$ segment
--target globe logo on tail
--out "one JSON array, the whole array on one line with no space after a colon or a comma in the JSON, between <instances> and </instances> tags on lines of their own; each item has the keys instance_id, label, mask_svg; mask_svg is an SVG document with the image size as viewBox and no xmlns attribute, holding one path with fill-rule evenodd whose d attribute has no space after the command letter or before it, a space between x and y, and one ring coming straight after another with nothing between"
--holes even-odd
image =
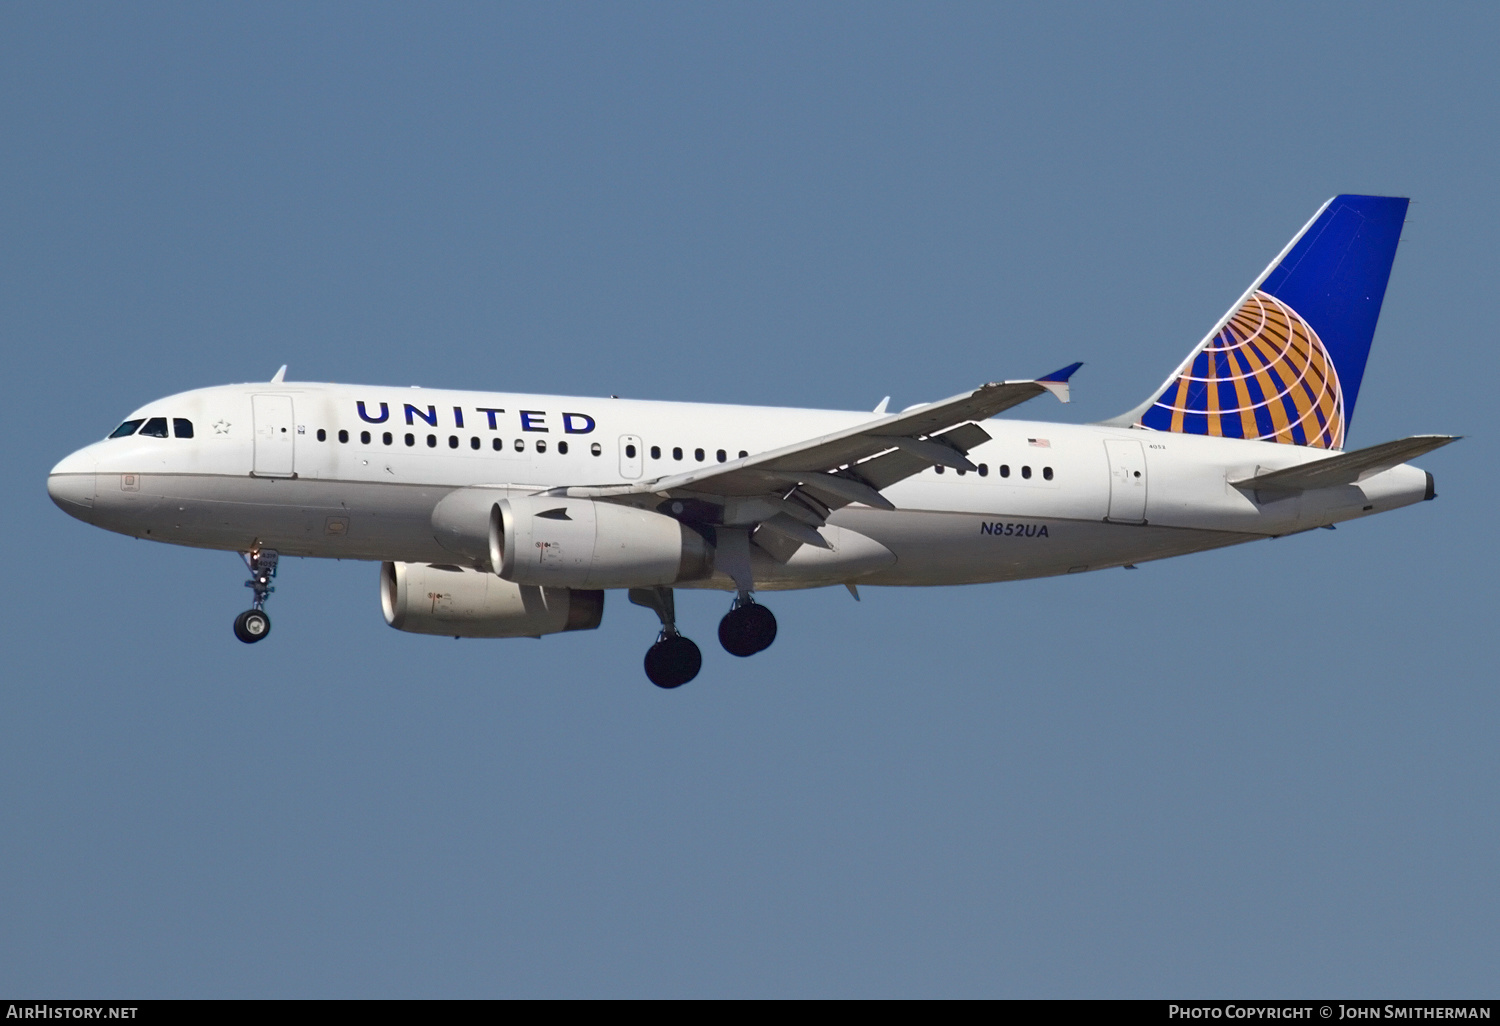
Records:
<instances>
[{"instance_id":1,"label":"globe logo on tail","mask_svg":"<svg viewBox=\"0 0 1500 1026\"><path fill-rule=\"evenodd\" d=\"M1290 305L1259 289L1233 315L1141 417L1140 426L1156 430L1250 439L1341 450L1344 440L1345 406L1337 372L1327 350L1312 327Z\"/></svg>"}]
</instances>

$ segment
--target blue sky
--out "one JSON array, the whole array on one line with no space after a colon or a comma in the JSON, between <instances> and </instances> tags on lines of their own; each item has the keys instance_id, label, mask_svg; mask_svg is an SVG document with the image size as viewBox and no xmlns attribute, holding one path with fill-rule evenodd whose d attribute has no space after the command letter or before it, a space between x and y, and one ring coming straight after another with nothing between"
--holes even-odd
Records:
<instances>
[{"instance_id":1,"label":"blue sky","mask_svg":"<svg viewBox=\"0 0 1500 1026\"><path fill-rule=\"evenodd\" d=\"M0 344L7 372L0 708L0 992L90 996L1215 996L1492 996L1500 979L1493 521L1495 347L1487 310L1496 282L1497 14L1487 5L412 5L8 5L0 9ZM895 408L1082 360L1071 406L1026 411L1080 422L1112 416L1144 399L1323 200L1339 191L1410 195L1414 202L1349 437L1353 446L1429 431L1468 436L1426 459L1441 499L1354 525L1121 571L984 587L775 595L781 636L763 656L734 661L712 643L723 595L681 596L683 627L705 645L704 674L679 692L657 692L640 672L655 620L612 594L600 631L533 641L450 641L398 634L381 620L374 565L288 560L278 580L273 638L249 649L229 632L247 594L238 557L132 541L72 522L46 499L46 469L151 397L290 369L292 378L863 409L890 393Z\"/></svg>"}]
</instances>

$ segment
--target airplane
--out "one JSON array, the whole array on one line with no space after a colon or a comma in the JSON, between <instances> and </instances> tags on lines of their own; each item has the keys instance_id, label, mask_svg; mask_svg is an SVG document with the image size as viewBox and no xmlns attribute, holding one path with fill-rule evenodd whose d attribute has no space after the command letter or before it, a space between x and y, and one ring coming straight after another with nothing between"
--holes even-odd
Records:
<instances>
[{"instance_id":1,"label":"airplane","mask_svg":"<svg viewBox=\"0 0 1500 1026\"><path fill-rule=\"evenodd\" d=\"M1084 425L1001 419L996 416L1044 393L1066 403L1077 362L1040 378L1002 381L893 413L884 401L869 413L286 381L284 365L269 382L203 388L152 401L132 413L106 437L67 456L52 469L46 486L55 504L80 521L136 538L240 553L249 570L253 605L235 619L234 634L246 644L265 640L272 625L265 608L282 555L379 561L379 602L390 627L421 634L477 638L533 637L598 627L609 589L656 613L660 626L643 662L648 679L663 689L681 686L700 673L702 651L676 627L674 589L713 589L734 593L717 633L728 653L747 658L773 644L778 624L758 592L834 586L933 586L1005 581L1115 568L1333 525L1435 498L1434 477L1406 462L1456 439L1423 434L1352 451L1345 442L1408 205L1407 198L1340 195L1325 203L1150 397L1120 418Z\"/></svg>"}]
</instances>

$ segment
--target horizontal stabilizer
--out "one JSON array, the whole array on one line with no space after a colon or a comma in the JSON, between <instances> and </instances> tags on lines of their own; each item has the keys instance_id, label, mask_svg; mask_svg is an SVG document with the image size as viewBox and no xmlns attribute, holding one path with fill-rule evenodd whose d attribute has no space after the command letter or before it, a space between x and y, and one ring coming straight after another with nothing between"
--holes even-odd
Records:
<instances>
[{"instance_id":1,"label":"horizontal stabilizer","mask_svg":"<svg viewBox=\"0 0 1500 1026\"><path fill-rule=\"evenodd\" d=\"M1457 436L1435 435L1420 435L1397 440L1232 482L1238 489L1274 493L1293 493L1313 489L1353 484L1457 440Z\"/></svg>"}]
</instances>

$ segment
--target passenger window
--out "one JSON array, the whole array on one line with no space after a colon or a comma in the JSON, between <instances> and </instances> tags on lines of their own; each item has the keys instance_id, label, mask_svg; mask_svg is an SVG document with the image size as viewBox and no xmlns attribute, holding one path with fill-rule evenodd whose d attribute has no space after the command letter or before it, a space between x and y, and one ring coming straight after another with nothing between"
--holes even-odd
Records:
<instances>
[{"instance_id":1,"label":"passenger window","mask_svg":"<svg viewBox=\"0 0 1500 1026\"><path fill-rule=\"evenodd\" d=\"M168 438L167 423L166 418L162 417L149 418L141 429L140 435L161 438Z\"/></svg>"},{"instance_id":2,"label":"passenger window","mask_svg":"<svg viewBox=\"0 0 1500 1026\"><path fill-rule=\"evenodd\" d=\"M514 443L514 450L517 452L524 452L525 446L524 439L517 438Z\"/></svg>"},{"instance_id":3,"label":"passenger window","mask_svg":"<svg viewBox=\"0 0 1500 1026\"><path fill-rule=\"evenodd\" d=\"M545 453L547 448L546 440L542 439L538 439L535 443L535 451L539 453Z\"/></svg>"},{"instance_id":4,"label":"passenger window","mask_svg":"<svg viewBox=\"0 0 1500 1026\"><path fill-rule=\"evenodd\" d=\"M316 437L318 441L322 442L326 441L327 437L326 430L319 428L316 433Z\"/></svg>"},{"instance_id":5,"label":"passenger window","mask_svg":"<svg viewBox=\"0 0 1500 1026\"><path fill-rule=\"evenodd\" d=\"M956 471L959 476L965 476L967 472L966 468L956 468Z\"/></svg>"},{"instance_id":6,"label":"passenger window","mask_svg":"<svg viewBox=\"0 0 1500 1026\"><path fill-rule=\"evenodd\" d=\"M459 446L459 441L457 437L458 436L450 435L448 443L450 449L457 449Z\"/></svg>"},{"instance_id":7,"label":"passenger window","mask_svg":"<svg viewBox=\"0 0 1500 1026\"><path fill-rule=\"evenodd\" d=\"M1008 478L1010 475L1010 469L1008 465L1000 465L999 469L999 473L1002 478Z\"/></svg>"},{"instance_id":8,"label":"passenger window","mask_svg":"<svg viewBox=\"0 0 1500 1026\"><path fill-rule=\"evenodd\" d=\"M183 418L173 418L173 428L174 436L178 438L186 438L190 439L194 437L194 429L191 421Z\"/></svg>"},{"instance_id":9,"label":"passenger window","mask_svg":"<svg viewBox=\"0 0 1500 1026\"><path fill-rule=\"evenodd\" d=\"M1021 476L1025 479L1030 479L1032 475L1031 469L1028 465L1021 468Z\"/></svg>"},{"instance_id":10,"label":"passenger window","mask_svg":"<svg viewBox=\"0 0 1500 1026\"><path fill-rule=\"evenodd\" d=\"M694 450L694 457L696 461L703 462L705 458L705 452L701 447Z\"/></svg>"},{"instance_id":11,"label":"passenger window","mask_svg":"<svg viewBox=\"0 0 1500 1026\"><path fill-rule=\"evenodd\" d=\"M492 447L496 452L503 450L503 440L497 437L492 440Z\"/></svg>"},{"instance_id":12,"label":"passenger window","mask_svg":"<svg viewBox=\"0 0 1500 1026\"><path fill-rule=\"evenodd\" d=\"M745 450L740 450L738 454L738 458L746 458L750 454Z\"/></svg>"},{"instance_id":13,"label":"passenger window","mask_svg":"<svg viewBox=\"0 0 1500 1026\"><path fill-rule=\"evenodd\" d=\"M476 436L472 436L471 439L470 446L472 450L479 450L481 447L480 439Z\"/></svg>"},{"instance_id":14,"label":"passenger window","mask_svg":"<svg viewBox=\"0 0 1500 1026\"><path fill-rule=\"evenodd\" d=\"M435 448L437 444L436 435L430 434L426 436L426 443L429 448Z\"/></svg>"},{"instance_id":15,"label":"passenger window","mask_svg":"<svg viewBox=\"0 0 1500 1026\"><path fill-rule=\"evenodd\" d=\"M679 447L674 447L672 451L673 459L679 461L683 459L683 450Z\"/></svg>"},{"instance_id":16,"label":"passenger window","mask_svg":"<svg viewBox=\"0 0 1500 1026\"><path fill-rule=\"evenodd\" d=\"M937 465L933 468L935 473L940 474L945 473L945 467L942 465Z\"/></svg>"},{"instance_id":17,"label":"passenger window","mask_svg":"<svg viewBox=\"0 0 1500 1026\"><path fill-rule=\"evenodd\" d=\"M384 432L382 435L382 441L384 445L389 446L393 443L393 438L392 433L388 432Z\"/></svg>"},{"instance_id":18,"label":"passenger window","mask_svg":"<svg viewBox=\"0 0 1500 1026\"><path fill-rule=\"evenodd\" d=\"M650 449L650 455L653 460L659 460L661 457L661 451L659 446L652 446Z\"/></svg>"},{"instance_id":19,"label":"passenger window","mask_svg":"<svg viewBox=\"0 0 1500 1026\"><path fill-rule=\"evenodd\" d=\"M636 457L637 451L635 444L627 444L625 448L625 454L627 458L633 459Z\"/></svg>"},{"instance_id":20,"label":"passenger window","mask_svg":"<svg viewBox=\"0 0 1500 1026\"><path fill-rule=\"evenodd\" d=\"M717 462L723 463L727 461L727 454L725 450L719 449L716 453Z\"/></svg>"},{"instance_id":21,"label":"passenger window","mask_svg":"<svg viewBox=\"0 0 1500 1026\"><path fill-rule=\"evenodd\" d=\"M593 442L590 447L591 454L596 457L602 455L602 447L600 443L596 442Z\"/></svg>"},{"instance_id":22,"label":"passenger window","mask_svg":"<svg viewBox=\"0 0 1500 1026\"><path fill-rule=\"evenodd\" d=\"M347 443L349 439L349 435L347 430L341 429L338 433L338 439L340 443Z\"/></svg>"},{"instance_id":23,"label":"passenger window","mask_svg":"<svg viewBox=\"0 0 1500 1026\"><path fill-rule=\"evenodd\" d=\"M1045 480L1051 481L1054 476L1053 468L1049 467L1043 467L1043 476Z\"/></svg>"},{"instance_id":24,"label":"passenger window","mask_svg":"<svg viewBox=\"0 0 1500 1026\"><path fill-rule=\"evenodd\" d=\"M361 444L369 445L371 441L371 435L369 431L362 431L360 437Z\"/></svg>"},{"instance_id":25,"label":"passenger window","mask_svg":"<svg viewBox=\"0 0 1500 1026\"><path fill-rule=\"evenodd\" d=\"M137 419L124 422L111 433L108 438L117 438L126 437L134 434L144 421L141 419Z\"/></svg>"},{"instance_id":26,"label":"passenger window","mask_svg":"<svg viewBox=\"0 0 1500 1026\"><path fill-rule=\"evenodd\" d=\"M989 470L987 463L979 463L977 471L980 477L987 477Z\"/></svg>"},{"instance_id":27,"label":"passenger window","mask_svg":"<svg viewBox=\"0 0 1500 1026\"><path fill-rule=\"evenodd\" d=\"M568 442L564 440L560 440L557 447L559 454L566 455L568 452L569 447Z\"/></svg>"},{"instance_id":28,"label":"passenger window","mask_svg":"<svg viewBox=\"0 0 1500 1026\"><path fill-rule=\"evenodd\" d=\"M411 433L406 433L404 436L404 442L406 446L411 447L415 445L415 436Z\"/></svg>"}]
</instances>

